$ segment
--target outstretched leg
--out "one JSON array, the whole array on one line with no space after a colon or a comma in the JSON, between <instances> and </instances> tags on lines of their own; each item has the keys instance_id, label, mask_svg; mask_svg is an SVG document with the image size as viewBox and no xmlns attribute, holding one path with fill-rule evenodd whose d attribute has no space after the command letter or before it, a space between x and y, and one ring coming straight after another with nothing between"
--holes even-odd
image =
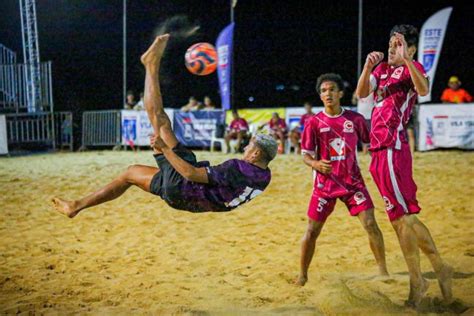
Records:
<instances>
[{"instance_id":1,"label":"outstretched leg","mask_svg":"<svg viewBox=\"0 0 474 316\"><path fill-rule=\"evenodd\" d=\"M144 191L150 192L150 185L153 177L159 170L158 168L140 165L128 166L128 169L117 178L104 187L93 193L81 199L77 200L69 201L56 197L52 199L53 206L61 213L71 218L75 217L81 210L115 199L122 195L127 189L133 185L140 187Z\"/></svg>"},{"instance_id":2,"label":"outstretched leg","mask_svg":"<svg viewBox=\"0 0 474 316\"><path fill-rule=\"evenodd\" d=\"M452 277L453 271L452 267L443 262L429 231L427 227L414 215L413 216L414 222L413 226L415 233L417 237L418 245L422 251L429 259L437 276L438 281L445 303L449 304L453 301L452 290Z\"/></svg>"},{"instance_id":3,"label":"outstretched leg","mask_svg":"<svg viewBox=\"0 0 474 316\"><path fill-rule=\"evenodd\" d=\"M141 61L145 68L146 72L144 94L144 105L146 110L155 134L160 136L163 140L170 148L173 148L179 143L172 129L172 126L169 118L164 110L162 97L159 82L159 77L160 63L169 38L169 34L165 34L157 37L149 48L141 57Z\"/></svg>"},{"instance_id":4,"label":"outstretched leg","mask_svg":"<svg viewBox=\"0 0 474 316\"><path fill-rule=\"evenodd\" d=\"M358 217L365 230L367 231L369 240L370 247L373 253L375 258L381 275L388 275L387 267L386 265L385 250L383 236L379 228L375 219L374 212L373 208L358 214Z\"/></svg>"}]
</instances>

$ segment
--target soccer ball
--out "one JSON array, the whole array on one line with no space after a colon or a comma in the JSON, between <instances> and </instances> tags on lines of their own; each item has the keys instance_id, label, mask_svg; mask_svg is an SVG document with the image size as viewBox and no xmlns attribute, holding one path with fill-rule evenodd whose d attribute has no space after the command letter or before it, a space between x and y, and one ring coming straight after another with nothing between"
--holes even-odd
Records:
<instances>
[{"instance_id":1,"label":"soccer ball","mask_svg":"<svg viewBox=\"0 0 474 316\"><path fill-rule=\"evenodd\" d=\"M217 66L217 53L213 45L207 43L201 42L203 43L197 43L188 48L185 55L185 64L187 69L192 73L196 75L203 76L208 75L212 73L216 70Z\"/></svg>"}]
</instances>

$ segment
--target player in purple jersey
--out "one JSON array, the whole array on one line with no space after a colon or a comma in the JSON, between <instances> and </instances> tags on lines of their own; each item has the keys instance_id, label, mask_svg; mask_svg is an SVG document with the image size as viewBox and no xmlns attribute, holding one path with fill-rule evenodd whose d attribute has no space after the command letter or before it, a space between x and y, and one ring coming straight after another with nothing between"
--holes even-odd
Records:
<instances>
[{"instance_id":1,"label":"player in purple jersey","mask_svg":"<svg viewBox=\"0 0 474 316\"><path fill-rule=\"evenodd\" d=\"M391 31L388 52L388 62L382 62L384 56L382 52L373 52L368 54L356 91L358 98L364 98L371 94L375 102L371 120L372 127L370 136L372 157L370 172L385 202L386 212L397 235L407 264L410 277L410 290L409 297L406 303L410 306L418 306L427 291L428 282L422 277L418 247L422 250L429 259L435 271L445 301L448 305L453 301L451 283L453 271L451 267L443 262L427 227L415 215L421 211L416 198L416 192L417 188L412 175L412 159L406 135L406 127L418 94L423 96L429 92L428 78L422 65L413 59L416 52L418 37L418 32L416 28L410 25L397 25Z\"/></svg>"},{"instance_id":2,"label":"player in purple jersey","mask_svg":"<svg viewBox=\"0 0 474 316\"><path fill-rule=\"evenodd\" d=\"M369 139L368 127L363 116L355 112L341 108L340 101L343 95L343 80L338 74L323 74L317 80L316 89L324 105L324 110L313 116L306 122L301 143L304 163L313 169L314 175L314 186L308 210L308 226L302 240L301 250L300 273L295 283L302 286L308 281L308 269L314 253L317 239L328 217L332 212L338 199L344 203L352 216L357 216L368 234L370 247L374 254L381 275L388 275L385 258L385 252L383 236L375 220L373 202L366 187L357 162L357 144L360 139L364 143L368 143Z\"/></svg>"},{"instance_id":3,"label":"player in purple jersey","mask_svg":"<svg viewBox=\"0 0 474 316\"><path fill-rule=\"evenodd\" d=\"M58 198L52 200L53 204L57 210L71 218L77 215L81 210L118 198L129 188L134 185L148 192L158 195L172 207L176 209L194 212L202 212L209 211L222 212L229 211L251 200L263 192L270 182L271 173L268 167L269 162L274 159L277 153L277 143L271 136L258 134L252 138L244 153L242 160L236 159L229 160L217 166L210 166L208 161L197 162L195 155L178 142L174 133L171 128L171 122L164 110L159 83L159 74L160 62L169 37L167 34L157 37L148 50L142 55L141 60L146 70L144 105L155 133L150 140L155 152L154 156L159 168L149 166L137 165L130 166L123 174L101 189L81 199L70 201Z\"/></svg>"}]
</instances>

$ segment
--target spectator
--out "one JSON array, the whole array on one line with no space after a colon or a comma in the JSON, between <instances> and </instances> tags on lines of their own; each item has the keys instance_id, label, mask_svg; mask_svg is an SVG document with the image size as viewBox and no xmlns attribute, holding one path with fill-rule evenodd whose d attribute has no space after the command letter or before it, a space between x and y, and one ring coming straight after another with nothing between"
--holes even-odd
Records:
<instances>
[{"instance_id":1,"label":"spectator","mask_svg":"<svg viewBox=\"0 0 474 316\"><path fill-rule=\"evenodd\" d=\"M474 101L472 97L465 89L460 88L461 82L457 76L451 76L448 82L448 87L443 92L440 100L444 103L466 103Z\"/></svg>"},{"instance_id":2,"label":"spectator","mask_svg":"<svg viewBox=\"0 0 474 316\"><path fill-rule=\"evenodd\" d=\"M189 99L188 103L181 108L181 111L186 112L199 110L202 108L202 104L199 102L197 100L194 96L191 96Z\"/></svg>"},{"instance_id":3,"label":"spectator","mask_svg":"<svg viewBox=\"0 0 474 316\"><path fill-rule=\"evenodd\" d=\"M373 95L369 94L366 98L357 98L355 91L352 98L352 104L357 106L357 112L363 116L370 131L371 122L371 119L372 111L375 105ZM362 143L362 149L364 154L368 153L369 144Z\"/></svg>"},{"instance_id":4,"label":"spectator","mask_svg":"<svg viewBox=\"0 0 474 316\"><path fill-rule=\"evenodd\" d=\"M279 113L274 112L271 119L268 124L270 129L270 135L272 135L275 139L280 141L279 152L284 154L285 150L285 143L288 135L287 126L284 119L280 118L278 114Z\"/></svg>"},{"instance_id":5,"label":"spectator","mask_svg":"<svg viewBox=\"0 0 474 316\"><path fill-rule=\"evenodd\" d=\"M135 105L136 104L134 92L131 90L130 89L127 93L126 97L126 101L124 105L124 109L132 110Z\"/></svg>"},{"instance_id":6,"label":"spectator","mask_svg":"<svg viewBox=\"0 0 474 316\"><path fill-rule=\"evenodd\" d=\"M312 104L309 102L305 102L304 105L306 112L301 118L298 125L291 130L290 134L290 138L292 145L296 150L299 155L301 152L300 144L301 134L302 133L307 120L315 114L312 111Z\"/></svg>"},{"instance_id":7,"label":"spectator","mask_svg":"<svg viewBox=\"0 0 474 316\"><path fill-rule=\"evenodd\" d=\"M137 104L133 107L133 110L135 110L139 111L144 110L144 94L142 91L140 94L140 99Z\"/></svg>"},{"instance_id":8,"label":"spectator","mask_svg":"<svg viewBox=\"0 0 474 316\"><path fill-rule=\"evenodd\" d=\"M212 100L209 96L205 96L204 99L204 108L203 106L202 110L215 110L216 108Z\"/></svg>"},{"instance_id":9,"label":"spectator","mask_svg":"<svg viewBox=\"0 0 474 316\"><path fill-rule=\"evenodd\" d=\"M237 142L235 146L235 152L240 152L242 145L243 141L247 139L250 136L248 135L249 127L247 121L243 118L241 118L236 110L232 111L233 119L225 136L225 141L229 152L230 146L230 140L236 138Z\"/></svg>"}]
</instances>

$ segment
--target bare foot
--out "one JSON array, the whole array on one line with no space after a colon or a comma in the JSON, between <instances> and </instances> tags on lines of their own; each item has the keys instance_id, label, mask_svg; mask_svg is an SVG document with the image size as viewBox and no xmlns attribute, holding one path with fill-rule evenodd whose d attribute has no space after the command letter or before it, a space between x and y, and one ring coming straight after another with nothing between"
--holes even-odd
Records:
<instances>
[{"instance_id":1,"label":"bare foot","mask_svg":"<svg viewBox=\"0 0 474 316\"><path fill-rule=\"evenodd\" d=\"M297 285L302 286L306 285L305 284L308 280L308 278L304 276L300 275L295 281L294 283Z\"/></svg>"},{"instance_id":2,"label":"bare foot","mask_svg":"<svg viewBox=\"0 0 474 316\"><path fill-rule=\"evenodd\" d=\"M148 49L141 57L141 61L144 66L158 66L161 58L165 49L170 35L169 34L165 34L163 35L157 36L154 41Z\"/></svg>"},{"instance_id":3,"label":"bare foot","mask_svg":"<svg viewBox=\"0 0 474 316\"><path fill-rule=\"evenodd\" d=\"M50 201L52 201L53 205L57 211L71 218L75 217L78 213L79 212L75 210L74 206L75 202L68 201L58 198L54 198Z\"/></svg>"},{"instance_id":4,"label":"bare foot","mask_svg":"<svg viewBox=\"0 0 474 316\"><path fill-rule=\"evenodd\" d=\"M422 278L422 285L417 288L410 286L410 290L409 297L407 301L405 301L405 305L411 307L418 307L423 299L429 287L429 283L426 279Z\"/></svg>"},{"instance_id":5,"label":"bare foot","mask_svg":"<svg viewBox=\"0 0 474 316\"><path fill-rule=\"evenodd\" d=\"M444 299L444 303L446 304L450 304L453 302L452 289L452 277L454 272L452 267L446 264L445 263L443 267L437 274L438 282Z\"/></svg>"},{"instance_id":6,"label":"bare foot","mask_svg":"<svg viewBox=\"0 0 474 316\"><path fill-rule=\"evenodd\" d=\"M382 276L389 276L389 274L387 268L384 266L380 266L379 269L379 274Z\"/></svg>"}]
</instances>

